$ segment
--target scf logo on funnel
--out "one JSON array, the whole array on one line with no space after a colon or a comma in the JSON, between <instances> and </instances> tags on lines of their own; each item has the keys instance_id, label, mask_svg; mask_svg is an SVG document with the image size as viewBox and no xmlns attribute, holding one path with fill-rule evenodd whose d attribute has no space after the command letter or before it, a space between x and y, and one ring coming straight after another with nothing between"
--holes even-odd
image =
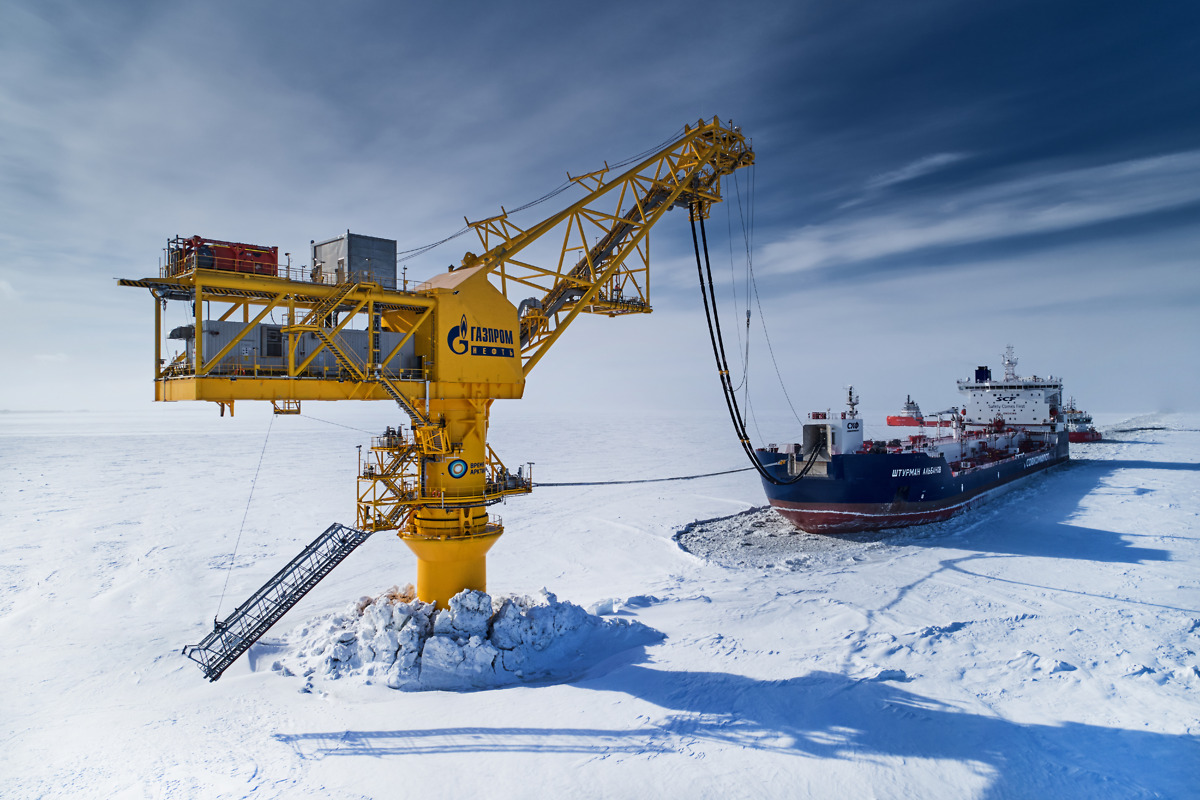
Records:
<instances>
[{"instance_id":1,"label":"scf logo on funnel","mask_svg":"<svg viewBox=\"0 0 1200 800\"><path fill-rule=\"evenodd\" d=\"M452 353L460 355L465 354L469 351L472 356L512 357L515 353L513 347L503 345L512 345L514 341L512 331L503 329L469 325L464 313L458 326L451 328L447 337L447 344Z\"/></svg>"}]
</instances>

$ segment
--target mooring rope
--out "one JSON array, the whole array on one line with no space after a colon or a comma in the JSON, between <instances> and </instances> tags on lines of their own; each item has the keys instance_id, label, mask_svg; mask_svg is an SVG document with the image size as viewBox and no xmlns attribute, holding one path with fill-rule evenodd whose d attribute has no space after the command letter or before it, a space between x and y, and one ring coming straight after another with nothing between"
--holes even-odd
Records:
<instances>
[{"instance_id":1,"label":"mooring rope","mask_svg":"<svg viewBox=\"0 0 1200 800\"><path fill-rule=\"evenodd\" d=\"M377 435L377 432L358 428L351 426L314 417L305 413L301 413L300 416L304 418L347 429L352 430L371 435Z\"/></svg>"},{"instance_id":2,"label":"mooring rope","mask_svg":"<svg viewBox=\"0 0 1200 800\"><path fill-rule=\"evenodd\" d=\"M753 466L730 470L693 475L662 478L634 480L601 481L560 483L547 483L537 482L532 485L535 487L563 487L634 484L688 480L737 473L752 470Z\"/></svg>"}]
</instances>

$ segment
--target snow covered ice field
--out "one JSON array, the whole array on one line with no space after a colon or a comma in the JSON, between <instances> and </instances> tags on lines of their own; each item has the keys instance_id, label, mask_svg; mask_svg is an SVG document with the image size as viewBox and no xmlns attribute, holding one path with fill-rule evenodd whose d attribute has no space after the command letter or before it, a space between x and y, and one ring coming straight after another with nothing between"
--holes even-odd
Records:
<instances>
[{"instance_id":1,"label":"snow covered ice field","mask_svg":"<svg viewBox=\"0 0 1200 800\"><path fill-rule=\"evenodd\" d=\"M399 691L356 677L306 680L270 669L292 632L415 577L415 560L394 536L378 534L356 551L215 684L179 653L210 630L244 512L245 526L221 609L223 617L333 521L353 523L355 447L392 419L381 404L364 410L305 405L306 417L277 417L264 450L269 415L252 406L222 420L211 408L166 403L135 414L0 413L0 796L7 797L454 797L1196 797L1200 770L1200 415L1100 416L1111 441L1071 447L1073 460L963 518L928 527L836 540L797 533L755 510L766 502L753 471L683 482L541 489L496 508L508 530L488 559L491 594L536 596L544 586L561 599L649 627L654 638L598 655L566 679L475 691ZM511 467L534 460L535 480L551 482L663 477L744 466L723 418L640 418L637 428L565 417L536 425L502 402L493 413L492 444ZM698 519L737 543L701 557L682 549L673 538ZM247 511L247 495L261 453L263 467Z\"/></svg>"}]
</instances>

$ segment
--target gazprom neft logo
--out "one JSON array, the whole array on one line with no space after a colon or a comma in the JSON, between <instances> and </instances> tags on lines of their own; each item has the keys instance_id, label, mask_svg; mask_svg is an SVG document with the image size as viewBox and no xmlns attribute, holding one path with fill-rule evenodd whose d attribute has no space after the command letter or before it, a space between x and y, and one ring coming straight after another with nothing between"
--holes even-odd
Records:
<instances>
[{"instance_id":1,"label":"gazprom neft logo","mask_svg":"<svg viewBox=\"0 0 1200 800\"><path fill-rule=\"evenodd\" d=\"M468 346L468 342L467 338L468 328L465 316L464 314L459 325L451 329L448 335L447 343L451 351L456 354L463 354L467 352Z\"/></svg>"},{"instance_id":2,"label":"gazprom neft logo","mask_svg":"<svg viewBox=\"0 0 1200 800\"><path fill-rule=\"evenodd\" d=\"M504 345L512 345L514 340L511 331L504 329L476 326L471 326L469 330L471 355L502 357L511 357L515 354L513 347Z\"/></svg>"},{"instance_id":3,"label":"gazprom neft logo","mask_svg":"<svg viewBox=\"0 0 1200 800\"><path fill-rule=\"evenodd\" d=\"M505 329L469 325L464 313L459 324L449 331L447 341L448 348L455 354L466 354L469 348L471 356L513 357L515 353L513 346L514 341L513 332Z\"/></svg>"}]
</instances>

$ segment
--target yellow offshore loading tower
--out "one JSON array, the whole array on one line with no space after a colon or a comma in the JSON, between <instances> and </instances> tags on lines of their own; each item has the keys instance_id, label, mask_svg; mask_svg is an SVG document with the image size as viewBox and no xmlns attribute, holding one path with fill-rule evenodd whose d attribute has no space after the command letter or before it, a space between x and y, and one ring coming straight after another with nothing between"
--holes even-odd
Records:
<instances>
[{"instance_id":1,"label":"yellow offshore loading tower","mask_svg":"<svg viewBox=\"0 0 1200 800\"><path fill-rule=\"evenodd\" d=\"M486 506L532 489L531 475L509 471L486 442L492 401L521 398L530 371L580 313L619 315L649 312L649 230L671 207L688 207L695 218L706 219L711 204L721 200L721 177L753 163L753 151L740 130L715 118L687 127L668 143L635 161L568 179L584 193L581 200L523 230L505 213L467 225L479 236L482 254L466 253L460 264L422 283L396 285L395 276L320 263L302 270L272 264L263 247L173 239L159 277L119 281L120 285L146 288L155 296L155 400L204 400L232 411L237 400L271 401L277 413L297 413L303 400L392 400L408 415L409 429L393 428L375 438L358 477L357 530L366 534L393 529L418 557L417 597L442 607L462 589L486 590L486 555L503 531L501 520L489 517ZM168 364L163 357L163 311L169 300L193 303L193 324L169 332L188 346ZM533 250L552 253L549 262L534 263ZM277 326L263 322L277 313L285 320Z\"/></svg>"}]
</instances>

